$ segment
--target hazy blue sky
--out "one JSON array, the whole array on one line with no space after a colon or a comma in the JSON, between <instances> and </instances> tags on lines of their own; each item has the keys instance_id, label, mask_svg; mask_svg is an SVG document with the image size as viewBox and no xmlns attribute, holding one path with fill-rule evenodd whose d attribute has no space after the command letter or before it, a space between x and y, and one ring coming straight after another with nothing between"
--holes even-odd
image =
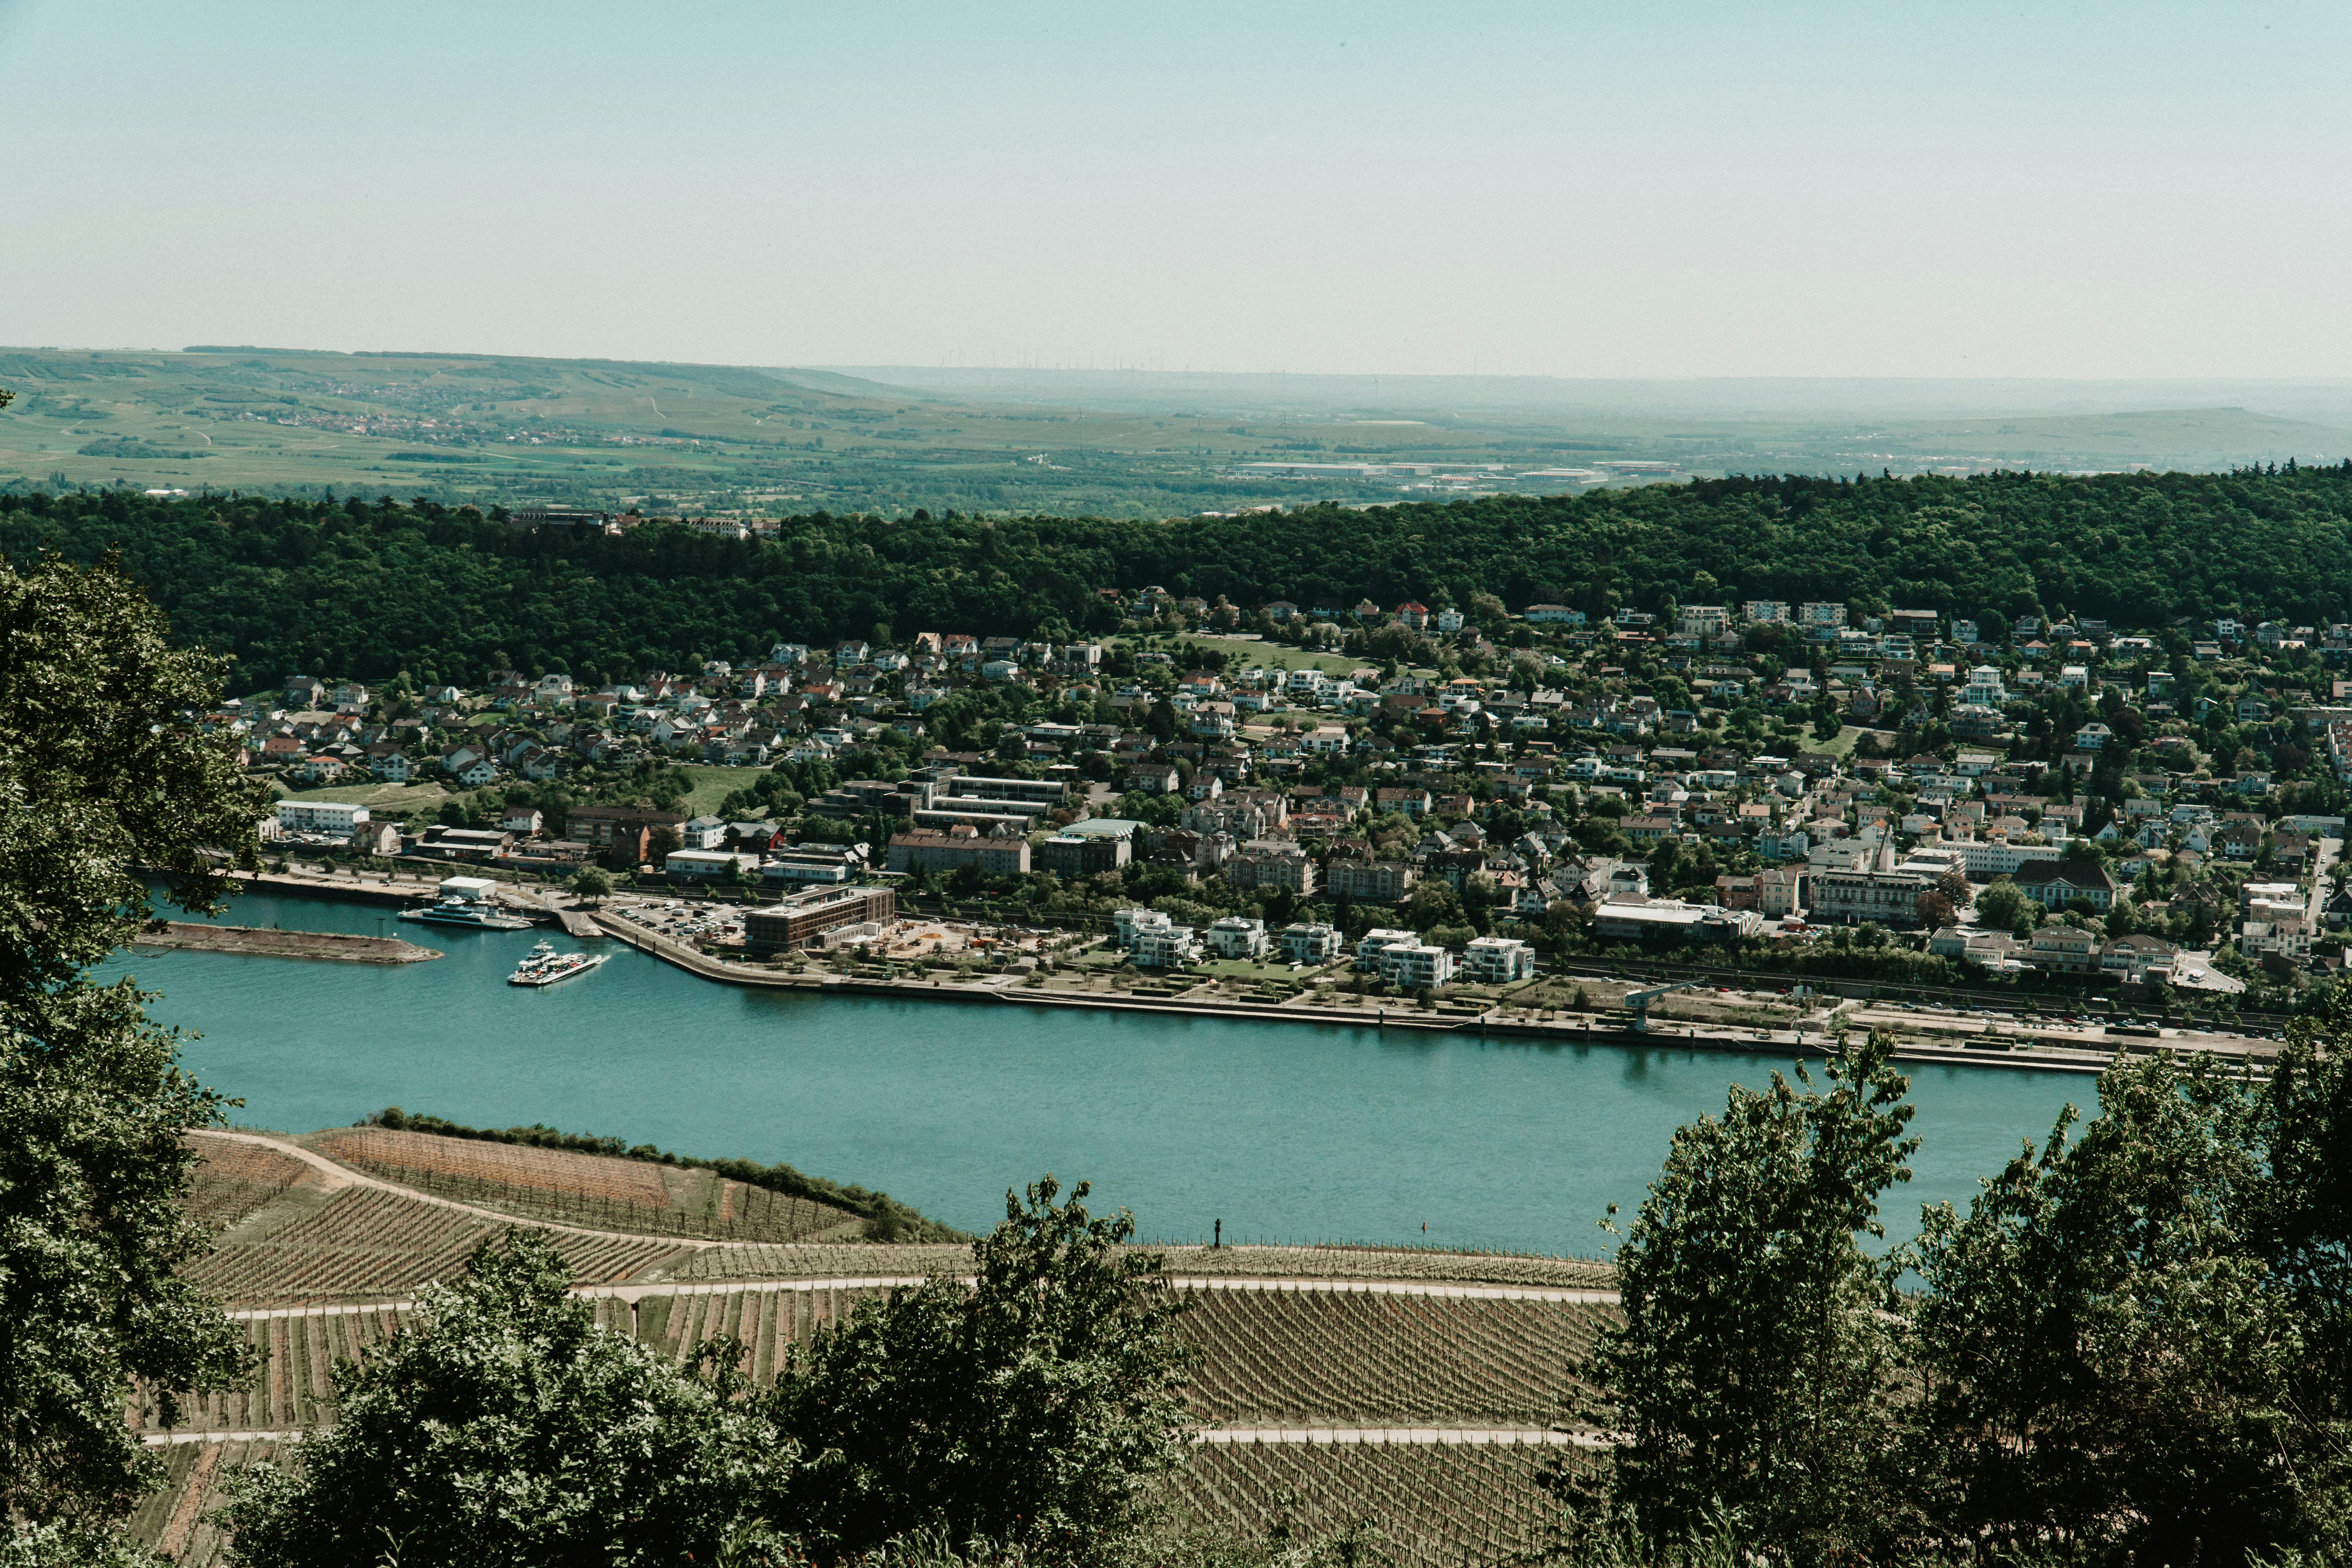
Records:
<instances>
[{"instance_id":1,"label":"hazy blue sky","mask_svg":"<svg viewBox=\"0 0 2352 1568\"><path fill-rule=\"evenodd\" d=\"M117 347L226 342L795 363L1129 364L1173 369L1689 374L2322 375L2352 369L2352 5L1160 5L406 4L0 0L0 342Z\"/></svg>"}]
</instances>

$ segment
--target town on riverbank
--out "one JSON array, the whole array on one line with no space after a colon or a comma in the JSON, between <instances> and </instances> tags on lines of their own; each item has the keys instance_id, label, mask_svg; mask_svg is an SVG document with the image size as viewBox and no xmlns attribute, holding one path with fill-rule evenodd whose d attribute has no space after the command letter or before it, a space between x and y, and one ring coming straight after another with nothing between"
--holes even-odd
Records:
<instances>
[{"instance_id":1,"label":"town on riverbank","mask_svg":"<svg viewBox=\"0 0 2352 1568\"><path fill-rule=\"evenodd\" d=\"M937 633L824 648L778 642L751 660L589 687L561 671L503 671L484 689L294 679L207 720L240 732L248 763L287 792L268 825L279 854L357 873L451 868L610 905L611 918L681 942L740 976L1015 986L1030 996L1462 1020L1612 1008L1634 974L1694 977L1769 995L1848 994L2036 1016L2035 1039L2061 1037L2068 1015L2198 1041L2267 1033L2329 984L2344 962L2342 771L2352 764L2352 708L2325 672L2352 654L2352 629L2228 622L2129 630L2091 619L1968 620L1865 605L1749 603L1594 616L1561 605L1234 605L1121 589L1122 636L1081 643Z\"/></svg>"}]
</instances>

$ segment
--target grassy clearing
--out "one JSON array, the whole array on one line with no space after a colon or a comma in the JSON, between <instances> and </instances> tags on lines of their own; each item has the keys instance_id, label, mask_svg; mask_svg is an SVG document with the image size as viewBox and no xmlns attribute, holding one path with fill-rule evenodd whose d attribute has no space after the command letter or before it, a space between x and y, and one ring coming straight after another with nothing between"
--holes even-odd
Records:
<instances>
[{"instance_id":1,"label":"grassy clearing","mask_svg":"<svg viewBox=\"0 0 2352 1568\"><path fill-rule=\"evenodd\" d=\"M452 797L454 793L436 782L404 784L377 782L340 784L304 790L289 790L281 783L278 787L288 799L366 805L373 814L403 817L418 811L432 811Z\"/></svg>"},{"instance_id":2,"label":"grassy clearing","mask_svg":"<svg viewBox=\"0 0 2352 1568\"><path fill-rule=\"evenodd\" d=\"M752 767L730 767L709 764L677 764L679 770L694 779L694 787L679 809L688 816L717 814L722 801L734 791L751 786L770 770Z\"/></svg>"},{"instance_id":3,"label":"grassy clearing","mask_svg":"<svg viewBox=\"0 0 2352 1568\"><path fill-rule=\"evenodd\" d=\"M1330 675L1343 677L1356 669L1368 667L1365 660L1342 654L1317 653L1286 645L1256 639L1186 634L1180 640L1224 653L1239 668L1262 667L1288 669L1315 668Z\"/></svg>"}]
</instances>

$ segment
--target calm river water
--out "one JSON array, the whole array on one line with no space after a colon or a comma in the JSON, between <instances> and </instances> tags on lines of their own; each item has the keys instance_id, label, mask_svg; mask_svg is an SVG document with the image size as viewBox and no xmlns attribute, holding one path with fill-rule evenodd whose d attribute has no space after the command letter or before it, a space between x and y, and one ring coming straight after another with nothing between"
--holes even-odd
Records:
<instances>
[{"instance_id":1,"label":"calm river water","mask_svg":"<svg viewBox=\"0 0 2352 1568\"><path fill-rule=\"evenodd\" d=\"M1003 1192L1044 1172L1093 1182L1098 1202L1132 1207L1146 1237L1203 1240L1220 1217L1228 1239L1412 1241L1427 1243L1595 1255L1610 1247L1595 1223L1611 1201L1631 1212L1657 1170L1675 1125L1721 1106L1727 1083L1762 1084L1784 1058L1494 1041L1248 1022L811 996L743 990L705 982L610 942L611 963L543 992L507 986L504 977L541 932L481 932L404 924L371 907L255 896L226 917L235 923L402 935L446 952L444 959L399 968L138 949L111 965L160 994L152 1014L195 1032L184 1058L201 1080L246 1100L243 1122L296 1131L347 1123L391 1104L481 1126L541 1122L708 1156L740 1155L878 1188L957 1226L982 1229L1001 1215ZM1897 1237L1915 1232L1920 1203L1967 1198L2027 1137L2042 1138L2064 1101L2095 1108L2091 1079L1990 1068L1922 1068L1911 1079L1924 1147L1885 1216Z\"/></svg>"}]
</instances>

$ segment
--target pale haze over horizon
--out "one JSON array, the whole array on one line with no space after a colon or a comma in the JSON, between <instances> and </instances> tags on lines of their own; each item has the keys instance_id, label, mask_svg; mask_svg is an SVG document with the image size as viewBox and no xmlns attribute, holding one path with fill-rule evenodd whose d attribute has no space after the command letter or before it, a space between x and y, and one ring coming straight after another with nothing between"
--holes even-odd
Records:
<instances>
[{"instance_id":1,"label":"pale haze over horizon","mask_svg":"<svg viewBox=\"0 0 2352 1568\"><path fill-rule=\"evenodd\" d=\"M2352 374L2352 7L2337 5L2006 7L1816 5L1257 6L338 5L1 0L0 342L99 349L225 343L782 364L963 365L1576 376L2301 377Z\"/></svg>"}]
</instances>

